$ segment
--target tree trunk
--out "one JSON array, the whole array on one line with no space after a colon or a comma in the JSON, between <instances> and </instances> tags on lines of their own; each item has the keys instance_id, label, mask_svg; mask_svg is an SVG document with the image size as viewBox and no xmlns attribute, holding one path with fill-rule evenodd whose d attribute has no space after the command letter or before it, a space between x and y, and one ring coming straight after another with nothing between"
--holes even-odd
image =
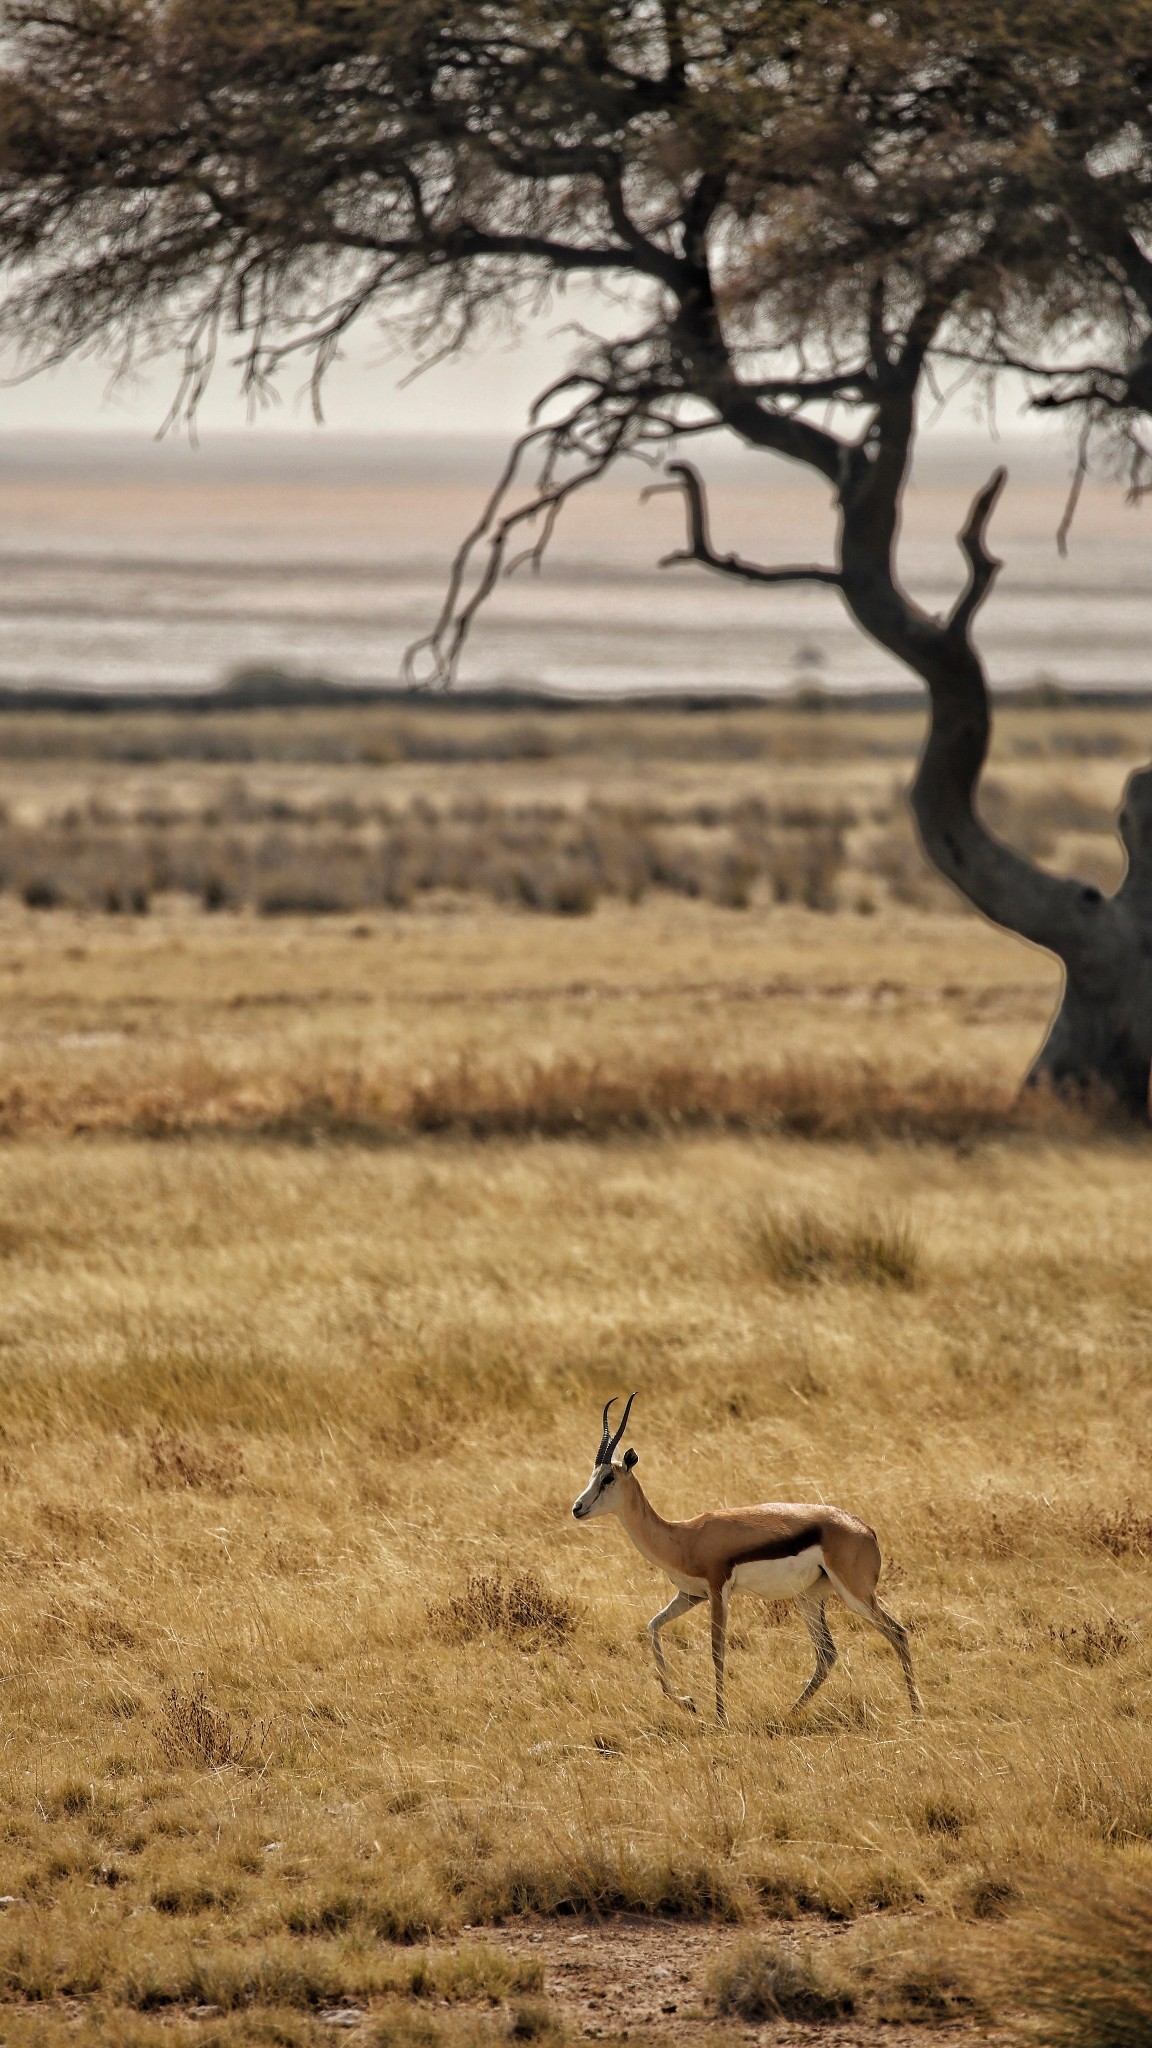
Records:
<instances>
[{"instance_id":1,"label":"tree trunk","mask_svg":"<svg viewBox=\"0 0 1152 2048\"><path fill-rule=\"evenodd\" d=\"M859 624L924 678L930 694L931 724L909 797L922 844L935 867L987 918L1057 955L1065 971L1063 998L1025 1084L1053 1089L1133 1122L1148 1123L1152 1048L1152 768L1131 776L1118 825L1127 855L1127 872L1113 897L1079 881L1052 876L995 838L976 810L976 794L988 747L991 720L985 677L970 637L971 622L1000 565L985 550L985 529L1005 477L999 471L975 502L960 542L970 563L970 583L947 621L928 618L897 586L888 559L880 560L847 501L842 539L843 593Z\"/></svg>"},{"instance_id":2,"label":"tree trunk","mask_svg":"<svg viewBox=\"0 0 1152 2048\"><path fill-rule=\"evenodd\" d=\"M1123 881L1111 900L1086 887L1080 892L1085 902L1094 902L1099 929L1092 959L1066 962L1064 994L1047 1036L1028 1076L1029 1087L1047 1085L1083 1096L1102 1095L1132 1120L1148 1120L1152 1064L1152 771L1144 770L1130 777L1118 825L1129 863Z\"/></svg>"},{"instance_id":3,"label":"tree trunk","mask_svg":"<svg viewBox=\"0 0 1152 2048\"><path fill-rule=\"evenodd\" d=\"M915 424L915 396L923 360L938 314L927 299L894 361L883 331L874 332L866 381L876 395L874 417L861 441L845 444L795 415L761 411L734 380L719 345L685 329L685 352L697 351L696 375L723 422L745 441L817 468L835 486L840 514L838 564L764 567L713 549L703 481L682 458L667 466L687 501L688 545L664 560L700 562L717 573L763 584L815 582L837 586L858 625L927 683L930 701L930 727L909 796L924 850L937 869L987 918L1057 956L1066 982L1059 1008L1026 1083L1050 1087L1133 1122L1148 1124L1152 1042L1152 767L1130 777L1118 826L1128 856L1124 880L1110 899L1092 885L1052 875L996 838L977 810L976 799L992 724L985 675L971 636L971 626L1002 565L986 549L986 528L1007 476L999 469L976 498L959 539L970 569L966 587L946 619L929 615L899 586L894 549Z\"/></svg>"},{"instance_id":4,"label":"tree trunk","mask_svg":"<svg viewBox=\"0 0 1152 2048\"><path fill-rule=\"evenodd\" d=\"M1050 1086L1061 1094L1074 1095L1089 1103L1096 1099L1133 1120L1147 1120L1152 1055L1152 977L1148 955L1152 948L1148 938L1134 950L1119 948L1111 988L1082 986L1068 979L1060 1003L1046 1039L1027 1077L1028 1088Z\"/></svg>"}]
</instances>

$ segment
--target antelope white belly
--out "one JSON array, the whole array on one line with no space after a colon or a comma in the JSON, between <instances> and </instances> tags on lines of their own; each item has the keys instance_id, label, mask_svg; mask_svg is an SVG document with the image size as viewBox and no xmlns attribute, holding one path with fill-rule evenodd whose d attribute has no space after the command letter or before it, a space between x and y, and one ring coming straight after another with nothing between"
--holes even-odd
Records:
<instances>
[{"instance_id":1,"label":"antelope white belly","mask_svg":"<svg viewBox=\"0 0 1152 2048\"><path fill-rule=\"evenodd\" d=\"M663 1566L664 1573L679 1591L700 1598L705 1597L708 1592L708 1583L706 1579L698 1579L670 1570L667 1566Z\"/></svg>"},{"instance_id":2,"label":"antelope white belly","mask_svg":"<svg viewBox=\"0 0 1152 2048\"><path fill-rule=\"evenodd\" d=\"M771 1599L795 1598L815 1585L823 1569L823 1553L818 1544L796 1555L772 1559L762 1559L738 1564L731 1575L730 1586L732 1591L748 1592Z\"/></svg>"}]
</instances>

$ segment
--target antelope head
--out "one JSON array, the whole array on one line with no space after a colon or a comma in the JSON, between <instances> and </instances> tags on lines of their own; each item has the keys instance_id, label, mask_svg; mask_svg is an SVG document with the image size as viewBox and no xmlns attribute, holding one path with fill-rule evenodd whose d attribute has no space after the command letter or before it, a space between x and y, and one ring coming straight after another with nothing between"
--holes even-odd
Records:
<instances>
[{"instance_id":1,"label":"antelope head","mask_svg":"<svg viewBox=\"0 0 1152 2048\"><path fill-rule=\"evenodd\" d=\"M616 1397L606 1404L603 1412L602 1435L590 1481L573 1505L573 1516L580 1522L599 1514L617 1512L620 1492L619 1481L623 1473L629 1473L638 1461L636 1450L629 1448L619 1466L612 1461L627 1426L630 1410L635 1397L634 1393L629 1396L621 1423L613 1435L610 1430L609 1416Z\"/></svg>"}]
</instances>

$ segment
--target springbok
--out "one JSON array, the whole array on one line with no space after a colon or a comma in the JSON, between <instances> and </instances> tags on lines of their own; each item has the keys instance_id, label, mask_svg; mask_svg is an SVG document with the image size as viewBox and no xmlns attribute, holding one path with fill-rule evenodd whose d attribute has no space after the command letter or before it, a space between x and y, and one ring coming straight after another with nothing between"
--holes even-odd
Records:
<instances>
[{"instance_id":1,"label":"springbok","mask_svg":"<svg viewBox=\"0 0 1152 2048\"><path fill-rule=\"evenodd\" d=\"M687 1521L667 1521L651 1507L635 1474L638 1453L630 1447L618 1464L613 1457L628 1424L633 1392L615 1434L610 1433L609 1415L614 1399L604 1406L601 1440L591 1478L571 1510L579 1522L601 1514L616 1514L642 1555L666 1574L678 1592L647 1625L664 1694L692 1712L694 1700L676 1694L669 1684L660 1636L664 1626L709 1599L718 1722L727 1726L724 1698L726 1632L729 1600L732 1592L750 1592L769 1599L795 1599L811 1637L816 1657L815 1670L790 1711L795 1712L814 1696L838 1659L825 1616L825 1597L834 1590L851 1611L873 1625L898 1653L913 1713L922 1713L905 1629L881 1604L876 1595L882 1557L874 1530L844 1510L820 1505L773 1504L707 1511Z\"/></svg>"}]
</instances>

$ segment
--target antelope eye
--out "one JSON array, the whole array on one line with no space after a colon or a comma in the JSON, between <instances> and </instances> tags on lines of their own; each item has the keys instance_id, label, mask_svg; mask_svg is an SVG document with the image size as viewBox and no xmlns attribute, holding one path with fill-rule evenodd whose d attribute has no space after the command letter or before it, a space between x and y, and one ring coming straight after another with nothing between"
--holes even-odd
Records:
<instances>
[{"instance_id":1,"label":"antelope eye","mask_svg":"<svg viewBox=\"0 0 1152 2048\"><path fill-rule=\"evenodd\" d=\"M611 1471L607 1473L602 1481L602 1488L610 1484L614 1483L615 1473Z\"/></svg>"}]
</instances>

